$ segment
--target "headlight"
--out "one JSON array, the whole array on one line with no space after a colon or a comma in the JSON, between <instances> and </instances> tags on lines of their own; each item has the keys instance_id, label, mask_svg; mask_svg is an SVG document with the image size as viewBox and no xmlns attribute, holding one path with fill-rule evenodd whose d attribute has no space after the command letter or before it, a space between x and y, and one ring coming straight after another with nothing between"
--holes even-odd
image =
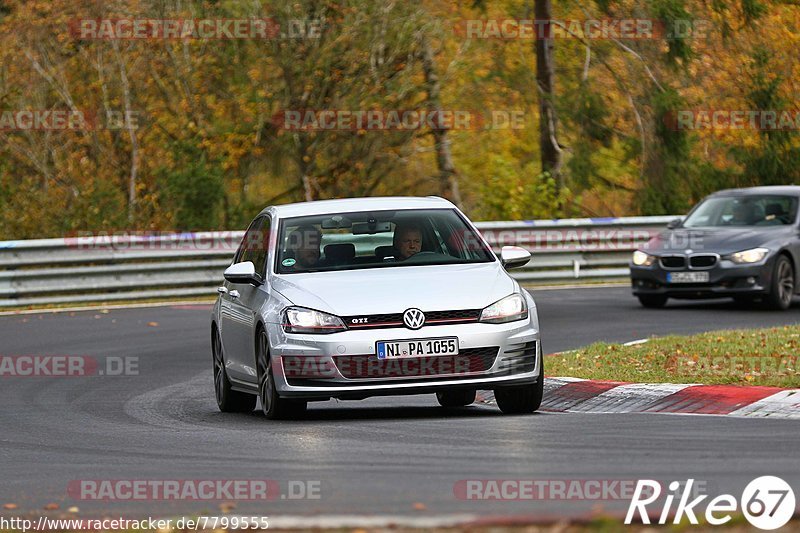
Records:
<instances>
[{"instance_id":1,"label":"headlight","mask_svg":"<svg viewBox=\"0 0 800 533\"><path fill-rule=\"evenodd\" d=\"M644 252L638 250L633 252L632 259L633 264L639 266L648 266L652 265L655 261L656 257L648 254Z\"/></svg>"},{"instance_id":2,"label":"headlight","mask_svg":"<svg viewBox=\"0 0 800 533\"><path fill-rule=\"evenodd\" d=\"M498 301L483 309L480 320L481 322L496 323L504 323L527 319L528 317L528 309L524 297L520 294L515 293Z\"/></svg>"},{"instance_id":3,"label":"headlight","mask_svg":"<svg viewBox=\"0 0 800 533\"><path fill-rule=\"evenodd\" d=\"M753 249L747 250L731 254L730 258L733 262L738 264L749 263L755 263L759 262L765 258L769 251L767 248L755 248Z\"/></svg>"},{"instance_id":4,"label":"headlight","mask_svg":"<svg viewBox=\"0 0 800 533\"><path fill-rule=\"evenodd\" d=\"M327 334L347 330L346 326L340 318L336 316L318 311L310 309L298 307L290 307L285 310L283 324L284 331L288 333L298 333Z\"/></svg>"}]
</instances>

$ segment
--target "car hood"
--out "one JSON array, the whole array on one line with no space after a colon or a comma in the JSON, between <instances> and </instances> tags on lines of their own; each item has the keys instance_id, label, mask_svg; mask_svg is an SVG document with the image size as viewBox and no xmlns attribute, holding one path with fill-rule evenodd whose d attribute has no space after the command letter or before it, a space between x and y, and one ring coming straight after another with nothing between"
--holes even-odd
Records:
<instances>
[{"instance_id":1,"label":"car hood","mask_svg":"<svg viewBox=\"0 0 800 533\"><path fill-rule=\"evenodd\" d=\"M695 253L716 253L724 255L766 245L771 241L787 237L792 231L791 227L773 227L760 228L698 228L694 229L682 228L665 231L650 240L643 250L656 255L668 253L686 253L687 249Z\"/></svg>"},{"instance_id":2,"label":"car hood","mask_svg":"<svg viewBox=\"0 0 800 533\"><path fill-rule=\"evenodd\" d=\"M418 308L425 311L473 309L483 308L515 291L517 285L498 262L462 265L443 265L392 267L328 272L292 274L273 278L272 287L295 305L311 308L341 316L392 313L402 312L410 308Z\"/></svg>"}]
</instances>

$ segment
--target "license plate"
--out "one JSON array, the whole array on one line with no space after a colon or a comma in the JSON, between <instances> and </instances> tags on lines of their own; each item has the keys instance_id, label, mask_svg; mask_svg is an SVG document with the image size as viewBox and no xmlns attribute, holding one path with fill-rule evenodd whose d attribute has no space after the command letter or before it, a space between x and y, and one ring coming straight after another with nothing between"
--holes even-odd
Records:
<instances>
[{"instance_id":1,"label":"license plate","mask_svg":"<svg viewBox=\"0 0 800 533\"><path fill-rule=\"evenodd\" d=\"M670 283L707 283L709 280L709 272L672 272L667 274L667 281Z\"/></svg>"},{"instance_id":2,"label":"license plate","mask_svg":"<svg viewBox=\"0 0 800 533\"><path fill-rule=\"evenodd\" d=\"M376 352L378 359L413 357L438 356L456 355L459 353L458 346L458 340L455 336L446 338L419 339L396 341L380 341L376 343Z\"/></svg>"}]
</instances>

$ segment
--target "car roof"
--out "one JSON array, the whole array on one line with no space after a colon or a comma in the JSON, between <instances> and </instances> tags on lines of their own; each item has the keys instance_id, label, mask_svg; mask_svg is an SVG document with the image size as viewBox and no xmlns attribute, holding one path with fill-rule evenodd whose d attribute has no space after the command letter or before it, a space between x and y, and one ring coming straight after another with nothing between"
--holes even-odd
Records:
<instances>
[{"instance_id":1,"label":"car roof","mask_svg":"<svg viewBox=\"0 0 800 533\"><path fill-rule=\"evenodd\" d=\"M373 197L324 200L286 204L267 207L263 210L262 214L269 212L280 218L286 218L290 217L364 211L374 210L378 211L386 210L423 209L454 209L454 205L446 199L431 196L429 197Z\"/></svg>"},{"instance_id":2,"label":"car roof","mask_svg":"<svg viewBox=\"0 0 800 533\"><path fill-rule=\"evenodd\" d=\"M762 186L747 188L727 189L718 191L709 195L709 197L726 196L745 196L750 195L773 194L796 196L800 196L800 186L790 185L783 185L781 186Z\"/></svg>"}]
</instances>

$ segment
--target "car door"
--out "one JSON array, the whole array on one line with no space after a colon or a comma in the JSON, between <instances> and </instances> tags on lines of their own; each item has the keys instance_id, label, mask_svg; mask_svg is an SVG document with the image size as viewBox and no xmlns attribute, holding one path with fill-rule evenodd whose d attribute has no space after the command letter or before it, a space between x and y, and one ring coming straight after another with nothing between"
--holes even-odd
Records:
<instances>
[{"instance_id":1,"label":"car door","mask_svg":"<svg viewBox=\"0 0 800 533\"><path fill-rule=\"evenodd\" d=\"M268 296L267 284L256 286L244 283L233 283L226 280L225 285L227 292L222 295L221 334L225 350L227 371L230 379L237 381L243 381L255 384L257 380L255 368L255 337L256 313ZM256 271L265 281L268 255L271 223L269 216L265 215L256 219L247 230L235 258L235 262L253 262Z\"/></svg>"}]
</instances>

